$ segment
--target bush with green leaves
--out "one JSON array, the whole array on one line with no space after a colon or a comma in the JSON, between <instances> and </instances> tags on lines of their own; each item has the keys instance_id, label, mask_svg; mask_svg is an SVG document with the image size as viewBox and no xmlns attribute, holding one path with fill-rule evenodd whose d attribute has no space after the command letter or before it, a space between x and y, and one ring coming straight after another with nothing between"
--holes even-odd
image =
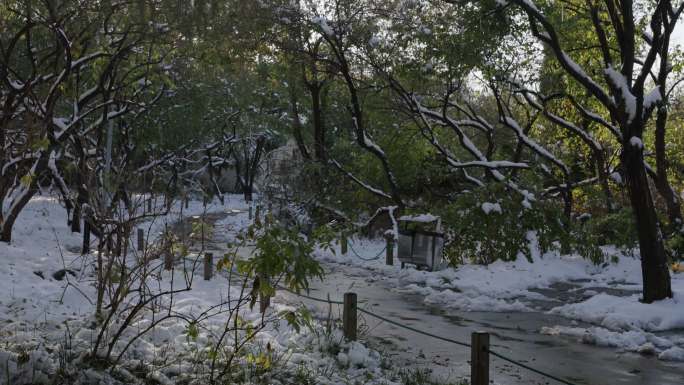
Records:
<instances>
[{"instance_id":1,"label":"bush with green leaves","mask_svg":"<svg viewBox=\"0 0 684 385\"><path fill-rule=\"evenodd\" d=\"M632 249L638 246L638 240L634 218L631 208L625 207L613 212L591 217L584 225L584 230L589 242L601 245L614 245L619 248L626 249Z\"/></svg>"},{"instance_id":2,"label":"bush with green leaves","mask_svg":"<svg viewBox=\"0 0 684 385\"><path fill-rule=\"evenodd\" d=\"M275 285L284 285L288 290L298 291L308 289L310 278L323 278L323 270L319 263L312 256L316 246L332 249L332 237L322 228L317 230L309 237L304 236L295 228L287 227L278 223L268 226L257 224L250 226L245 234L240 235L239 239L249 242L254 242L255 248L250 258L245 260L237 260L236 264L239 273L254 278L254 286L260 295L271 296L275 294Z\"/></svg>"},{"instance_id":3,"label":"bush with green leaves","mask_svg":"<svg viewBox=\"0 0 684 385\"><path fill-rule=\"evenodd\" d=\"M445 257L451 265L457 265L468 261L473 263L488 264L497 260L512 261L522 255L532 262L533 254L530 244L535 242L541 254L558 247L563 252L576 252L596 263L602 262L603 254L596 243L584 241L585 233L582 229L567 221L558 202L541 200L532 202L525 200L518 194L512 194L500 188L483 188L460 195L453 203L441 210L445 228L448 234L448 242L445 248Z\"/></svg>"},{"instance_id":4,"label":"bush with green leaves","mask_svg":"<svg viewBox=\"0 0 684 385\"><path fill-rule=\"evenodd\" d=\"M666 248L669 254L672 261L679 261L684 260L684 233L679 232L674 234L667 239L666 244Z\"/></svg>"}]
</instances>

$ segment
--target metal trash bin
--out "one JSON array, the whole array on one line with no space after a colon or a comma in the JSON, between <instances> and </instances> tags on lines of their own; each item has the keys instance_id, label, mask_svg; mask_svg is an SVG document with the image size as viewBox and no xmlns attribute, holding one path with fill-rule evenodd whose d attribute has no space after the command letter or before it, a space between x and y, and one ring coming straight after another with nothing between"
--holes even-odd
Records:
<instances>
[{"instance_id":1,"label":"metal trash bin","mask_svg":"<svg viewBox=\"0 0 684 385\"><path fill-rule=\"evenodd\" d=\"M438 270L443 267L443 262L442 255L444 243L444 234L438 231L426 230L425 227L433 227L437 230L441 230L439 218L434 217L434 220L426 221L423 216L420 220L414 220L417 217L405 216L400 218L400 225L397 254L398 258L401 262L403 268L406 263L412 264L419 268L424 267L431 271Z\"/></svg>"}]
</instances>

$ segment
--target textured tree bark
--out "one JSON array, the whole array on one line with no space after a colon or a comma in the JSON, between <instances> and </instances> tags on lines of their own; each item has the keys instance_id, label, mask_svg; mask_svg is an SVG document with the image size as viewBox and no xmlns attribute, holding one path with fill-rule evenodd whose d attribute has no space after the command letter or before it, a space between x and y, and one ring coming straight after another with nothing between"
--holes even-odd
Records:
<instances>
[{"instance_id":1,"label":"textured tree bark","mask_svg":"<svg viewBox=\"0 0 684 385\"><path fill-rule=\"evenodd\" d=\"M293 134L295 140L300 153L304 159L310 159L309 153L306 147L302 133L302 125L297 104L297 97L293 86L293 88L290 93L290 101L293 118L292 120Z\"/></svg>"},{"instance_id":2,"label":"textured tree bark","mask_svg":"<svg viewBox=\"0 0 684 385\"><path fill-rule=\"evenodd\" d=\"M602 150L594 150L594 157L596 165L597 173L599 180L600 185L603 191L605 200L606 208L609 213L614 211L614 205L612 193L608 182L608 178L607 167L604 154Z\"/></svg>"},{"instance_id":3,"label":"textured tree bark","mask_svg":"<svg viewBox=\"0 0 684 385\"><path fill-rule=\"evenodd\" d=\"M32 178L30 183L23 195L17 198L18 200L12 207L9 212L5 214L0 225L0 242L11 242L13 226L20 213L30 200L38 191L38 179L45 169L47 164L47 157L43 154L37 162L35 169L35 177Z\"/></svg>"},{"instance_id":4,"label":"textured tree bark","mask_svg":"<svg viewBox=\"0 0 684 385\"><path fill-rule=\"evenodd\" d=\"M655 134L655 148L657 176L654 181L657 189L659 193L665 201L668 218L671 226L675 229L682 227L682 223L681 203L675 192L670 185L667 174L668 167L669 165L666 158L666 148L665 137L667 118L667 109L664 107L659 107L657 111Z\"/></svg>"},{"instance_id":5,"label":"textured tree bark","mask_svg":"<svg viewBox=\"0 0 684 385\"><path fill-rule=\"evenodd\" d=\"M668 100L667 85L668 75L671 71L669 57L669 45L671 34L669 30L665 29L663 44L659 52L660 58L660 62L657 83L661 96L664 100L657 106L656 113L655 136L656 173L655 184L658 191L665 201L666 205L669 222L671 227L671 231L680 229L683 224L682 220L681 205L680 199L672 188L669 182L667 173L669 166L667 159L666 148L666 134L668 115L667 104Z\"/></svg>"},{"instance_id":6,"label":"textured tree bark","mask_svg":"<svg viewBox=\"0 0 684 385\"><path fill-rule=\"evenodd\" d=\"M82 255L89 254L90 252L90 235L91 231L90 224L87 220L84 220L83 230L82 247L81 253Z\"/></svg>"},{"instance_id":7,"label":"textured tree bark","mask_svg":"<svg viewBox=\"0 0 684 385\"><path fill-rule=\"evenodd\" d=\"M81 208L80 204L77 203L73 208L73 213L71 219L71 231L77 233L81 232Z\"/></svg>"},{"instance_id":8,"label":"textured tree bark","mask_svg":"<svg viewBox=\"0 0 684 385\"><path fill-rule=\"evenodd\" d=\"M634 212L639 241L642 268L643 288L643 302L647 303L672 297L670 278L662 235L660 230L644 164L642 149L629 143L625 143L622 156L632 208Z\"/></svg>"},{"instance_id":9,"label":"textured tree bark","mask_svg":"<svg viewBox=\"0 0 684 385\"><path fill-rule=\"evenodd\" d=\"M321 103L321 84L317 82L308 84L308 88L311 95L314 131L314 155L317 160L326 160L325 141L325 129L323 119L323 115Z\"/></svg>"}]
</instances>

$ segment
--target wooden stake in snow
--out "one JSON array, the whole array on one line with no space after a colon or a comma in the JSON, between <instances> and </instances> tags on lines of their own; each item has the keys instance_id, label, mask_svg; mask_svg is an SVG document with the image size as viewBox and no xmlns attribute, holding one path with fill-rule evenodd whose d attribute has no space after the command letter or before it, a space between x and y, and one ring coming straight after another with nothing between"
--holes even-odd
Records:
<instances>
[{"instance_id":1,"label":"wooden stake in snow","mask_svg":"<svg viewBox=\"0 0 684 385\"><path fill-rule=\"evenodd\" d=\"M164 263L164 270L172 270L174 261L172 246L172 244L169 233L167 225L165 223L164 239L163 243Z\"/></svg>"},{"instance_id":2,"label":"wooden stake in snow","mask_svg":"<svg viewBox=\"0 0 684 385\"><path fill-rule=\"evenodd\" d=\"M167 270L172 270L173 266L173 256L170 250L166 250L164 254L164 269Z\"/></svg>"},{"instance_id":3,"label":"wooden stake in snow","mask_svg":"<svg viewBox=\"0 0 684 385\"><path fill-rule=\"evenodd\" d=\"M204 280L211 280L211 279L213 275L213 253L206 252L204 258Z\"/></svg>"},{"instance_id":4,"label":"wooden stake in snow","mask_svg":"<svg viewBox=\"0 0 684 385\"><path fill-rule=\"evenodd\" d=\"M144 251L145 242L144 235L144 231L142 228L138 228L137 231L137 250L140 251Z\"/></svg>"},{"instance_id":5,"label":"wooden stake in snow","mask_svg":"<svg viewBox=\"0 0 684 385\"><path fill-rule=\"evenodd\" d=\"M394 253L393 250L394 240L392 235L386 235L386 265L393 265L393 257Z\"/></svg>"},{"instance_id":6,"label":"wooden stake in snow","mask_svg":"<svg viewBox=\"0 0 684 385\"><path fill-rule=\"evenodd\" d=\"M340 241L340 245L341 253L342 255L346 255L348 250L348 240L345 234L343 233L341 236Z\"/></svg>"},{"instance_id":7,"label":"wooden stake in snow","mask_svg":"<svg viewBox=\"0 0 684 385\"><path fill-rule=\"evenodd\" d=\"M356 293L349 292L344 294L343 317L343 326L344 336L347 340L354 341L357 339L357 297Z\"/></svg>"},{"instance_id":8,"label":"wooden stake in snow","mask_svg":"<svg viewBox=\"0 0 684 385\"><path fill-rule=\"evenodd\" d=\"M489 333L483 332L472 332L471 337L471 385L489 385Z\"/></svg>"}]
</instances>

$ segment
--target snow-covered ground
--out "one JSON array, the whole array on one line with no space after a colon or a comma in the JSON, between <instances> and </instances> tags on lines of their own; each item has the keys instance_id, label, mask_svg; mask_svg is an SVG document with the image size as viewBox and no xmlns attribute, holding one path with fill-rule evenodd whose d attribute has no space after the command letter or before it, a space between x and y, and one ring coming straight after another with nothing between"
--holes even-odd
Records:
<instances>
[{"instance_id":1,"label":"snow-covered ground","mask_svg":"<svg viewBox=\"0 0 684 385\"><path fill-rule=\"evenodd\" d=\"M639 303L641 285L641 266L638 257L622 253L612 248L604 248L604 252L610 256L617 256L617 261L598 266L576 255L561 255L557 252L550 252L543 255L537 250L532 250L532 255L536 256L532 264L523 257L514 262L497 261L487 266L467 264L459 267L430 272L409 267L402 270L396 256L394 266L385 266L384 241L357 238L351 241L348 253L343 256L338 248L336 253L319 250L317 256L321 261L364 267L370 272L368 279L380 279L397 291L421 295L426 304L439 307L448 312L542 312L567 317L588 327L568 327L557 325L549 325L540 329L539 333L576 337L584 343L653 355L663 360L684 361L684 274L672 274L673 298L652 304Z\"/></svg>"},{"instance_id":2,"label":"snow-covered ground","mask_svg":"<svg viewBox=\"0 0 684 385\"><path fill-rule=\"evenodd\" d=\"M191 290L175 294L172 301L166 297L160 300L158 313L144 312L133 320L113 349L117 353L140 331L149 327L165 314L174 315L160 322L140 338L134 341L115 371L105 371L87 363L86 353L91 349L99 331L94 316L96 297L94 255L80 256L81 234L70 232L65 220L65 211L54 197L39 196L32 200L18 218L11 244L0 243L0 257L3 267L0 274L0 384L54 383L56 378L68 378L67 383L84 384L124 384L144 383L142 376L162 384L183 383L206 383L206 371L211 351L211 344L225 327L228 317L222 307L213 307L239 295L239 286L230 286L225 278L219 275L210 281L203 281L200 271L192 282ZM304 383L346 384L362 377L364 383L392 384L396 374L380 354L357 342L347 343L337 329L328 330L315 320L311 327L296 330L283 320L275 320L281 312L295 310L291 305L273 302L266 315L272 320L245 349L248 353L239 360L247 384L252 376L268 377L273 373L257 373L255 361L264 367L263 357L269 356L268 366L278 369L268 383ZM209 213L230 213L216 224L220 229L237 231L248 225L247 207L239 196L230 196L223 206L216 200L205 208ZM154 240L166 226L170 226L180 218L180 203L166 216L141 224L150 240ZM171 272L158 269L157 291L186 283L185 271L178 266ZM262 320L257 306L254 311L241 312L241 322L256 328ZM190 207L183 210L183 216L200 215L205 209L200 202L191 202ZM198 320L193 330L188 320ZM150 263L159 267L162 261L156 260ZM144 367L144 376L135 371ZM113 325L120 325L122 320L117 318ZM66 268L67 273L52 275ZM214 315L202 317L204 312ZM132 244L129 251L135 253Z\"/></svg>"},{"instance_id":3,"label":"snow-covered ground","mask_svg":"<svg viewBox=\"0 0 684 385\"><path fill-rule=\"evenodd\" d=\"M58 373L65 373L78 384L141 382L140 375L132 369L146 367L146 377L164 384L200 378L206 367L208 344L224 326L227 318L218 311L215 316L203 318L195 335L191 335L188 322L230 296L238 295L222 276L205 282L200 275L193 281L191 290L175 295L170 307L176 316L160 322L148 333L133 343L115 372L107 372L86 363L86 352L91 349L98 332L94 318L95 286L94 255L80 256L81 235L70 232L65 221L65 211L55 198L35 197L17 220L12 244L0 243L0 256L3 260L0 281L0 385L9 377L12 384L47 383ZM362 267L369 272L367 280L383 280L397 291L421 295L426 303L448 311L542 312L577 320L574 326L548 324L539 333L575 338L584 343L657 356L663 360L684 362L684 274L673 274L674 299L648 305L639 302L641 272L639 260L629 255L619 255L618 262L597 266L577 256L547 253L531 263L524 259L514 262L496 262L488 266L469 265L432 272L400 267L395 257L395 266L384 265L384 241L353 239L347 255L319 250L316 257L325 262ZM268 383L299 383L307 379L315 383L349 383L362 378L364 383L392 384L398 379L396 370L381 354L357 342L346 343L337 329L327 330L320 319L314 322L312 331L303 327L299 332L282 320L271 322L247 348L253 357L240 362L246 377L268 375L256 372L254 358L267 351L280 375L269 379ZM223 206L216 200L207 206L206 212L223 214L214 227L223 233L215 238L223 242L232 239L235 233L249 224L245 205L240 197L230 196ZM152 240L180 218L180 205L175 205L168 215L139 225ZM127 341L154 322L153 314L147 312L134 320L121 339ZM159 270L158 290L185 279L181 267L171 272ZM290 304L278 303L276 297L268 314L274 316L281 312L295 310ZM201 202L192 202L182 216L199 216L205 210ZM257 326L262 315L255 310L242 314L244 321ZM70 270L62 277L52 275L63 269ZM114 346L115 352L123 348L122 342ZM618 254L616 250L606 249L608 254Z\"/></svg>"}]
</instances>

